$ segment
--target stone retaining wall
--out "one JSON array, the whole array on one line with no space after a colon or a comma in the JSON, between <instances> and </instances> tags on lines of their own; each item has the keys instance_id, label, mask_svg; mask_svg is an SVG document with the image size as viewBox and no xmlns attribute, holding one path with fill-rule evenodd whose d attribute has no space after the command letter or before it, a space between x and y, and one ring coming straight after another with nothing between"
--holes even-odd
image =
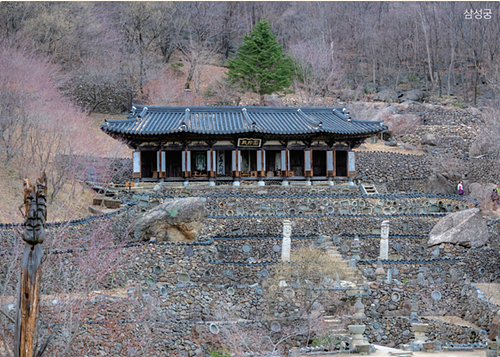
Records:
<instances>
[{"instance_id":1,"label":"stone retaining wall","mask_svg":"<svg viewBox=\"0 0 500 357\"><path fill-rule=\"evenodd\" d=\"M469 151L472 144L476 139L478 135L478 130L476 126L452 125L421 125L413 128L410 132L403 135L395 135L395 140L400 141L406 144L410 144L419 147L423 137L427 134L433 134L440 139L438 146L421 145L421 147L426 153L434 152L440 154L446 154L459 157L463 155L468 156Z\"/></svg>"},{"instance_id":2,"label":"stone retaining wall","mask_svg":"<svg viewBox=\"0 0 500 357\"><path fill-rule=\"evenodd\" d=\"M380 183L397 179L419 177L427 177L432 171L432 162L426 155L409 155L386 152L370 152L358 151L356 154L356 163L357 177L364 182L369 182Z\"/></svg>"},{"instance_id":3,"label":"stone retaining wall","mask_svg":"<svg viewBox=\"0 0 500 357\"><path fill-rule=\"evenodd\" d=\"M424 285L408 283L399 285L380 283L372 284L371 295L363 298L363 302L369 311L367 315L371 317L381 317L410 316L413 299L416 295L419 316L458 316L484 330L489 330L492 319L500 308L500 306L487 301L484 297L478 296L478 290L467 283L449 283ZM371 304L375 305L376 314L370 308Z\"/></svg>"},{"instance_id":4,"label":"stone retaining wall","mask_svg":"<svg viewBox=\"0 0 500 357\"><path fill-rule=\"evenodd\" d=\"M494 159L478 158L480 159L470 159L467 164L467 180L471 183L475 182L482 183L498 183L500 175L500 160Z\"/></svg>"},{"instance_id":5,"label":"stone retaining wall","mask_svg":"<svg viewBox=\"0 0 500 357\"><path fill-rule=\"evenodd\" d=\"M472 126L481 124L483 120L482 117L481 112L476 109L463 109L455 107L447 107L447 108L440 106L428 106L424 108L415 108L421 115L422 125L450 125L448 126L464 124L468 126Z\"/></svg>"},{"instance_id":6,"label":"stone retaining wall","mask_svg":"<svg viewBox=\"0 0 500 357\"><path fill-rule=\"evenodd\" d=\"M389 318L376 318L378 319L369 318L363 322L367 327L365 331L365 335L368 339L370 343L374 343L382 346L395 347L405 344L409 344L415 337L414 332L411 327L409 318L401 317L393 317ZM420 322L430 324L426 335L430 341L438 341L442 345L446 342L460 343L461 344L475 341L485 343L486 336L485 333L475 328L450 324L440 321L422 318Z\"/></svg>"}]
</instances>

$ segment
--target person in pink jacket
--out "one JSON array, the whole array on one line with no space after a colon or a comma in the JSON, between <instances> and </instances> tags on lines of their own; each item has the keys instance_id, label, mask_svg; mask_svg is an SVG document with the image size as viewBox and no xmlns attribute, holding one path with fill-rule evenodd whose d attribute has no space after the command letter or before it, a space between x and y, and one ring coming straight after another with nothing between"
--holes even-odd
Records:
<instances>
[{"instance_id":1,"label":"person in pink jacket","mask_svg":"<svg viewBox=\"0 0 500 357\"><path fill-rule=\"evenodd\" d=\"M458 184L457 189L459 195L463 195L464 192L463 187L463 182L460 180Z\"/></svg>"}]
</instances>

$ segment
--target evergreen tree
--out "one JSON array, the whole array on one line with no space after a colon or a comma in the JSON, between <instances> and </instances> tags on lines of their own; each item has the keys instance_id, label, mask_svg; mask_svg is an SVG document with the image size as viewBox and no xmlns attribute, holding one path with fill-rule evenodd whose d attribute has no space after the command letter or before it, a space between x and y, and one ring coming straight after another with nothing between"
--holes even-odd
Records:
<instances>
[{"instance_id":1,"label":"evergreen tree","mask_svg":"<svg viewBox=\"0 0 500 357\"><path fill-rule=\"evenodd\" d=\"M261 104L264 104L264 96L273 93L283 91L292 84L291 78L292 72L292 61L282 52L282 45L278 45L275 34L271 32L271 26L267 20L261 20L253 29L249 36L244 36L244 41L239 50L237 58L228 61L229 67L228 76L239 84L243 89L251 91L260 95Z\"/></svg>"}]
</instances>

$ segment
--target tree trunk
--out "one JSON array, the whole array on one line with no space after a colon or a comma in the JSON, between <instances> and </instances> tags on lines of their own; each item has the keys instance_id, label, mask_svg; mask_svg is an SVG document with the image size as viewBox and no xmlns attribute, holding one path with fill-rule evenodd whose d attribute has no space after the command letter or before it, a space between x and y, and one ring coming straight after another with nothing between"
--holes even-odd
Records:
<instances>
[{"instance_id":1,"label":"tree trunk","mask_svg":"<svg viewBox=\"0 0 500 357\"><path fill-rule=\"evenodd\" d=\"M376 60L375 62L375 57L374 55L372 60L373 74L373 83L375 89L376 86L376 72L375 68Z\"/></svg>"},{"instance_id":2,"label":"tree trunk","mask_svg":"<svg viewBox=\"0 0 500 357\"><path fill-rule=\"evenodd\" d=\"M46 175L44 171L36 182L36 186L31 185L27 179L24 185L24 203L26 208L25 213L24 229L22 235L22 239L26 242L24 252L21 263L21 270L19 282L19 293L16 311L16 318L14 332L14 353L15 357L35 357L34 345L36 324L36 317L38 308L41 279L41 264L43 255L43 251L41 245L45 239L46 216L47 205L46 204ZM44 351L39 351L38 357L42 355Z\"/></svg>"},{"instance_id":3,"label":"tree trunk","mask_svg":"<svg viewBox=\"0 0 500 357\"><path fill-rule=\"evenodd\" d=\"M448 72L447 85L447 95L450 96L451 90L450 83L452 74L454 57L454 47L452 47L451 59L449 68Z\"/></svg>"},{"instance_id":4,"label":"tree trunk","mask_svg":"<svg viewBox=\"0 0 500 357\"><path fill-rule=\"evenodd\" d=\"M477 103L478 85L478 66L479 68L477 57L475 61L474 80L474 101L473 99L474 107Z\"/></svg>"},{"instance_id":5,"label":"tree trunk","mask_svg":"<svg viewBox=\"0 0 500 357\"><path fill-rule=\"evenodd\" d=\"M35 334L36 320L39 298L39 292L41 277L41 263L43 252L40 244L31 245L26 243L21 265L21 273L19 287L19 296L16 315L16 320L14 336L15 357L34 357L34 338Z\"/></svg>"},{"instance_id":6,"label":"tree trunk","mask_svg":"<svg viewBox=\"0 0 500 357\"><path fill-rule=\"evenodd\" d=\"M185 84L185 90L190 89L190 83L193 77L196 64L195 65L195 61L191 61L190 64L191 64L190 69L188 75L188 77Z\"/></svg>"}]
</instances>

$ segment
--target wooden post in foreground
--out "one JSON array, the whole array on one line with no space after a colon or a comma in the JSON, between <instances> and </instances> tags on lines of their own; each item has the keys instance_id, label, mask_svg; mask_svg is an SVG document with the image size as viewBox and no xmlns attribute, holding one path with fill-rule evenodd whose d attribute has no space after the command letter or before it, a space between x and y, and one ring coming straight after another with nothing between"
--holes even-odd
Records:
<instances>
[{"instance_id":1,"label":"wooden post in foreground","mask_svg":"<svg viewBox=\"0 0 500 357\"><path fill-rule=\"evenodd\" d=\"M23 256L21 264L21 271L19 285L19 294L16 312L16 319L14 335L14 349L15 357L34 357L34 340L36 324L36 320L39 298L39 291L41 280L41 264L43 253L41 245L45 237L46 216L47 212L46 199L46 177L44 172L41 178L38 178L35 186L30 185L28 180L25 181L25 202L27 209L25 213L24 229L22 239L26 242Z\"/></svg>"}]
</instances>

